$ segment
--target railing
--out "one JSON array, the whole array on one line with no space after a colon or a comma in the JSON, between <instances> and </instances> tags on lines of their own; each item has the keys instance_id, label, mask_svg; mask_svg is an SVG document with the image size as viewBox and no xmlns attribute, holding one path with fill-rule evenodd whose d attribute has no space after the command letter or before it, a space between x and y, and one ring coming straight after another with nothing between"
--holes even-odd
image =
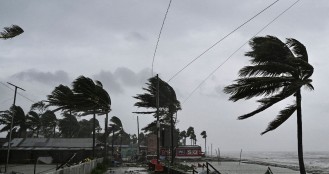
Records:
<instances>
[{"instance_id":1,"label":"railing","mask_svg":"<svg viewBox=\"0 0 329 174\"><path fill-rule=\"evenodd\" d=\"M103 158L99 158L88 162L86 162L72 166L61 169L54 171L46 173L44 174L90 174L92 170L96 167L98 163L102 163L103 162Z\"/></svg>"},{"instance_id":2,"label":"railing","mask_svg":"<svg viewBox=\"0 0 329 174\"><path fill-rule=\"evenodd\" d=\"M216 172L219 174L221 174L217 169L213 167L210 163L206 162L207 174L209 174L210 170L209 171L209 166Z\"/></svg>"}]
</instances>

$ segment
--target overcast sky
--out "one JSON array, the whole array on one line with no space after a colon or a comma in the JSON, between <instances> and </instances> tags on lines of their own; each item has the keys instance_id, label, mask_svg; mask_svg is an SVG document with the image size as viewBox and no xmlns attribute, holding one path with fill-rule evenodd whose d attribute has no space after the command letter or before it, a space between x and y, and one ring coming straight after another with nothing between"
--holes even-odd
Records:
<instances>
[{"instance_id":1,"label":"overcast sky","mask_svg":"<svg viewBox=\"0 0 329 174\"><path fill-rule=\"evenodd\" d=\"M0 29L15 24L23 28L25 32L18 37L8 40L0 40L0 81L5 84L11 82L25 89L21 94L33 101L44 100L57 85L62 84L70 86L72 81L80 75L83 75L102 82L112 99L112 109L110 116L117 116L122 120L125 130L131 134L137 133L136 115L132 113L138 109L132 105L137 101L131 97L141 93L147 79L151 77L152 59L155 45L169 0L100 0L96 1L82 0L61 1L17 0L16 1L0 1ZM281 0L228 37L185 69L169 82L176 92L179 100L182 102L182 111L178 112L178 129L185 130L190 126L194 126L197 136L197 144L204 146L204 141L200 135L202 130L208 131L208 145L212 144L214 149L219 148L223 151L238 151L242 148L247 151L293 151L297 150L296 115L292 117L277 129L262 136L260 134L281 109L287 106L293 98L276 105L270 109L246 120L238 121L237 117L259 107L255 100L234 102L228 101L228 96L222 92L224 86L228 85L236 79L238 70L248 64L248 58L243 54L251 48L247 44L233 56L194 93L187 101L183 102L190 94L214 69L220 65L237 49L254 36L257 32L291 5L296 0ZM168 81L172 76L209 47L266 7L275 0L232 0L228 1L210 0L173 0L162 33L154 63L154 70L163 80ZM295 38L304 44L308 50L309 60L315 69L313 76L314 91L302 90L302 104L304 135L304 151L329 151L329 142L328 137L329 129L328 76L329 67L328 60L329 51L327 47L329 42L328 15L329 4L328 0L301 0L258 35L273 35L283 40L287 38ZM12 105L14 92L4 85L0 83L0 110L6 110ZM16 104L22 107L27 113L32 102L18 94ZM154 120L151 116L140 115L141 127ZM103 126L105 117L101 116L97 118Z\"/></svg>"}]
</instances>

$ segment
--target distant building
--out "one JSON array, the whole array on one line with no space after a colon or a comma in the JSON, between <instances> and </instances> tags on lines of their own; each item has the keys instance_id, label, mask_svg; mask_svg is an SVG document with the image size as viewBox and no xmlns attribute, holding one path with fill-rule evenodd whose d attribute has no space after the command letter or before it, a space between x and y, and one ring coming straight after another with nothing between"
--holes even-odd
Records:
<instances>
[{"instance_id":1,"label":"distant building","mask_svg":"<svg viewBox=\"0 0 329 174\"><path fill-rule=\"evenodd\" d=\"M11 142L10 158L9 159L10 163L33 163L37 157L51 156L54 163L60 163L64 162L69 158L75 153L77 153L72 162L79 162L84 159L89 157L90 159L92 156L92 138L14 138ZM8 141L0 146L0 162L5 162L7 153ZM96 141L96 156L103 156L102 148L103 149L98 141Z\"/></svg>"}]
</instances>

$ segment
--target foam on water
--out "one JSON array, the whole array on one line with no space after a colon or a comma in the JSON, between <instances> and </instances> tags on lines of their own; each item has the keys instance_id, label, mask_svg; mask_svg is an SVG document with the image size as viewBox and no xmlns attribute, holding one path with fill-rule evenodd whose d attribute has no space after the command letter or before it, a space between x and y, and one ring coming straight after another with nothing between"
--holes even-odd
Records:
<instances>
[{"instance_id":1,"label":"foam on water","mask_svg":"<svg viewBox=\"0 0 329 174\"><path fill-rule=\"evenodd\" d=\"M290 168L297 167L298 167L298 157L297 152L243 152L242 155L242 159L247 160L253 161L270 163L282 165L292 167ZM314 172L325 173L329 173L329 152L304 152L304 161L306 169L311 173ZM224 157L236 158L238 159L240 155L239 152L223 152L222 155Z\"/></svg>"}]
</instances>

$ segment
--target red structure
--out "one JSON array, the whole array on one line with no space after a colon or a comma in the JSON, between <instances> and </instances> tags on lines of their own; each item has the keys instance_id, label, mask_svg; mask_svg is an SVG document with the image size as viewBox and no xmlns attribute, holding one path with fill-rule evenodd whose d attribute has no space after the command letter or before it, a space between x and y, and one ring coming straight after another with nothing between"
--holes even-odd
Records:
<instances>
[{"instance_id":1,"label":"red structure","mask_svg":"<svg viewBox=\"0 0 329 174\"><path fill-rule=\"evenodd\" d=\"M193 145L189 146L180 146L176 148L176 154L175 158L181 159L196 158L200 158L205 155L204 154L201 150L201 147L196 145L192 146ZM161 148L160 155L163 156L167 156L169 157L171 153L170 154L170 149L166 148Z\"/></svg>"}]
</instances>

